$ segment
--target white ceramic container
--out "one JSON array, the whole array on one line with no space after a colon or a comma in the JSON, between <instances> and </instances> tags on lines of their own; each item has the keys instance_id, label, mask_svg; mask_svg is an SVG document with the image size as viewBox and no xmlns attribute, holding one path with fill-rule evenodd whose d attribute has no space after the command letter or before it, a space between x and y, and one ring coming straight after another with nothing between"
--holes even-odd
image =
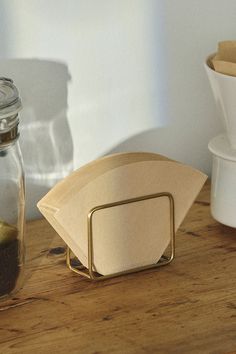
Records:
<instances>
[{"instance_id":1,"label":"white ceramic container","mask_svg":"<svg viewBox=\"0 0 236 354\"><path fill-rule=\"evenodd\" d=\"M221 112L221 115L225 130L228 136L230 144L233 149L236 149L236 77L231 76L219 73L213 70L210 59L214 54L211 54L207 59L204 65L209 79L214 96L216 102Z\"/></svg>"},{"instance_id":2,"label":"white ceramic container","mask_svg":"<svg viewBox=\"0 0 236 354\"><path fill-rule=\"evenodd\" d=\"M208 146L209 149L213 155L212 179L211 194L211 211L212 215L215 219L221 223L232 227L236 227L236 150L232 149L229 143L229 141L226 135L223 134L216 137L211 140Z\"/></svg>"}]
</instances>

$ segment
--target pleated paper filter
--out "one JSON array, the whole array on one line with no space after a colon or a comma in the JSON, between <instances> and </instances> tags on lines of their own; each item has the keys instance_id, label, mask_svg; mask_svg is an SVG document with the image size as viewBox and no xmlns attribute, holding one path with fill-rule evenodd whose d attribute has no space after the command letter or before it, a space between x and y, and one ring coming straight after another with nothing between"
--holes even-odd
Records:
<instances>
[{"instance_id":1,"label":"pleated paper filter","mask_svg":"<svg viewBox=\"0 0 236 354\"><path fill-rule=\"evenodd\" d=\"M175 231L177 230L206 180L207 176L195 169L157 154L147 153L124 153L104 157L86 165L74 172L55 186L38 204L38 208L78 258L84 266L88 267L88 234L87 217L91 209L97 206L152 194L166 192L173 195L175 207ZM170 242L170 210L168 198L163 197L145 200L135 203L126 204L100 210L93 217L93 247L94 259L93 266L96 271L103 275L114 273L158 262Z\"/></svg>"}]
</instances>

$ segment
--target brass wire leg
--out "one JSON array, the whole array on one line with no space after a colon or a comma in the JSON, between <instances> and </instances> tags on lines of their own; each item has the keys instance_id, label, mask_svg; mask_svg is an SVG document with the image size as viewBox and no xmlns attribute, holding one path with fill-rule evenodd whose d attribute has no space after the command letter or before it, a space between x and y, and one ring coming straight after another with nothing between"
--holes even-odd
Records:
<instances>
[{"instance_id":1,"label":"brass wire leg","mask_svg":"<svg viewBox=\"0 0 236 354\"><path fill-rule=\"evenodd\" d=\"M172 194L167 192L162 192L164 193L159 193L147 195L129 199L97 206L91 209L87 216L88 234L88 269L82 265L74 267L71 262L71 251L69 247L67 247L66 262L70 270L87 278L94 281L102 280L127 274L134 273L145 270L155 268L169 264L173 260L175 256L175 214L174 199ZM170 253L168 256L164 255L161 258L157 263L144 266L138 267L124 271L106 275L102 275L97 273L93 270L93 259L94 255L93 248L93 217L96 212L103 209L112 208L118 206L137 202L162 197L167 197L169 201L170 211Z\"/></svg>"}]
</instances>

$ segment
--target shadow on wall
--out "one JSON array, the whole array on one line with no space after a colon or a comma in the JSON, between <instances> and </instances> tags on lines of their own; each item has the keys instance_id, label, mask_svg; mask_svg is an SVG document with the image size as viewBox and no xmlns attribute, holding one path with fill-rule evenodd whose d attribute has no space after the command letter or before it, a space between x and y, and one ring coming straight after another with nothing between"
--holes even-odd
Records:
<instances>
[{"instance_id":1,"label":"shadow on wall","mask_svg":"<svg viewBox=\"0 0 236 354\"><path fill-rule=\"evenodd\" d=\"M182 127L174 123L166 126L150 130L136 135L122 142L114 147L105 154L104 155L115 153L133 151L141 151L158 153L166 156L170 158L189 165L202 171L209 175L210 175L211 156L207 148L207 137L205 146L200 145L198 139L193 139L192 134L183 130Z\"/></svg>"},{"instance_id":2,"label":"shadow on wall","mask_svg":"<svg viewBox=\"0 0 236 354\"><path fill-rule=\"evenodd\" d=\"M67 85L70 78L66 64L51 61L31 59L0 60L0 70L1 76L11 77L19 90L23 105L23 109L20 115L20 143L23 155L26 180L26 215L27 219L33 219L37 218L41 215L38 211L36 205L39 199L60 180L69 174L73 169L73 144L67 118Z\"/></svg>"}]
</instances>

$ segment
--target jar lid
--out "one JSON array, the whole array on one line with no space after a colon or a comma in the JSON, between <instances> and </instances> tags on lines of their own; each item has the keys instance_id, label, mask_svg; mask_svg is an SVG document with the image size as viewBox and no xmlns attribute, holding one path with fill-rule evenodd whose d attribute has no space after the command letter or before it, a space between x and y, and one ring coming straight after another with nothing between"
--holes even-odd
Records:
<instances>
[{"instance_id":1,"label":"jar lid","mask_svg":"<svg viewBox=\"0 0 236 354\"><path fill-rule=\"evenodd\" d=\"M21 109L22 107L20 98L19 97L19 93L16 87L11 79L3 77L0 77L0 131L1 133L9 130L13 128L18 122L17 114Z\"/></svg>"},{"instance_id":2,"label":"jar lid","mask_svg":"<svg viewBox=\"0 0 236 354\"><path fill-rule=\"evenodd\" d=\"M236 162L236 150L231 147L228 139L226 134L221 134L211 140L208 145L208 148L212 154L221 158L231 161Z\"/></svg>"}]
</instances>

